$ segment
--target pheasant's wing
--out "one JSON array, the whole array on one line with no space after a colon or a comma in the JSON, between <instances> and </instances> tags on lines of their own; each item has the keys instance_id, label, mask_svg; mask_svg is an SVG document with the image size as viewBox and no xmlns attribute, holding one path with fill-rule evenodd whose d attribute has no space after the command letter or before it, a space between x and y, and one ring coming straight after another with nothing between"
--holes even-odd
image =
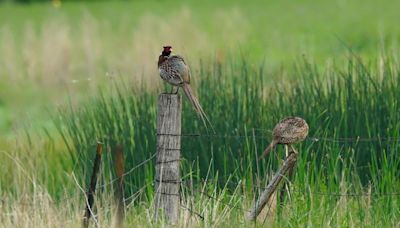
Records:
<instances>
[{"instance_id":1,"label":"pheasant's wing","mask_svg":"<svg viewBox=\"0 0 400 228\"><path fill-rule=\"evenodd\" d=\"M303 138L308 132L308 126L305 121L295 118L290 117L283 120L275 127L273 133L274 137L277 137L283 140L286 139L286 140L290 139L295 140Z\"/></svg>"},{"instance_id":2,"label":"pheasant's wing","mask_svg":"<svg viewBox=\"0 0 400 228\"><path fill-rule=\"evenodd\" d=\"M187 65L183 57L179 55L172 55L174 56L170 56L169 60L177 61L178 62L179 61L186 65Z\"/></svg>"},{"instance_id":3,"label":"pheasant's wing","mask_svg":"<svg viewBox=\"0 0 400 228\"><path fill-rule=\"evenodd\" d=\"M185 61L182 56L177 55L173 55L175 56L171 56L168 60L170 63L172 68L175 69L175 74L177 74L183 82L188 83L190 83L190 71L188 66L185 62Z\"/></svg>"},{"instance_id":4,"label":"pheasant's wing","mask_svg":"<svg viewBox=\"0 0 400 228\"><path fill-rule=\"evenodd\" d=\"M274 127L273 134L274 138L278 138L283 139L291 137L292 135L286 124L279 123L275 128Z\"/></svg>"}]
</instances>

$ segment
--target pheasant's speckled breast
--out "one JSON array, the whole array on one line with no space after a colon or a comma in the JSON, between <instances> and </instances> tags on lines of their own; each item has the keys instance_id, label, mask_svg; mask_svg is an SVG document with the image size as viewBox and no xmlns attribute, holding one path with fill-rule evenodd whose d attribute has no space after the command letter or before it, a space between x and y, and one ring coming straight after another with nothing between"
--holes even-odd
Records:
<instances>
[{"instance_id":1,"label":"pheasant's speckled breast","mask_svg":"<svg viewBox=\"0 0 400 228\"><path fill-rule=\"evenodd\" d=\"M185 62L183 58L175 55L176 56L171 56L167 57L165 61L164 61L159 65L159 69L160 77L165 81L175 86L179 86L183 84L184 82L189 84L190 80L190 76L189 69Z\"/></svg>"}]
</instances>

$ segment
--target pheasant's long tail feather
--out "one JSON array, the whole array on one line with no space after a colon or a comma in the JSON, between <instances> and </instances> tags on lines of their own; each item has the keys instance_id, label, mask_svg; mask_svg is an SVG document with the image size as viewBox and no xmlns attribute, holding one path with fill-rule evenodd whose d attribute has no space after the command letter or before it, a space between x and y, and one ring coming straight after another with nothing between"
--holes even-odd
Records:
<instances>
[{"instance_id":1,"label":"pheasant's long tail feather","mask_svg":"<svg viewBox=\"0 0 400 228\"><path fill-rule=\"evenodd\" d=\"M262 159L270 153L270 151L274 149L276 145L276 142L274 141L272 141L270 145L265 149L263 153L259 159L260 160Z\"/></svg>"},{"instance_id":2,"label":"pheasant's long tail feather","mask_svg":"<svg viewBox=\"0 0 400 228\"><path fill-rule=\"evenodd\" d=\"M206 114L203 109L198 100L194 94L192 89L190 85L186 83L184 83L182 87L186 95L187 96L196 112L200 117L207 130L208 130L208 127L211 127L212 130L215 134L215 132L214 128Z\"/></svg>"}]
</instances>

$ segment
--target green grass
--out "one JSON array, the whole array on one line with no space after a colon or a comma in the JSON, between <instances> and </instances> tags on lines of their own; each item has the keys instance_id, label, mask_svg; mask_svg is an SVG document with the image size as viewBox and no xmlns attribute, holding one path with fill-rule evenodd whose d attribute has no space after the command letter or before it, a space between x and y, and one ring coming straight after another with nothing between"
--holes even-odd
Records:
<instances>
[{"instance_id":1,"label":"green grass","mask_svg":"<svg viewBox=\"0 0 400 228\"><path fill-rule=\"evenodd\" d=\"M226 64L202 64L199 74L204 76L194 82L205 111L209 114L219 136L228 135L233 137L204 136L204 137L182 137L182 182L183 205L204 216L204 221L182 208L181 225L226 227L236 223L251 227L255 224L245 220L245 214L280 163L274 155L257 164L256 159L272 138L269 131L279 119L289 115L303 116L310 124L310 137L328 138L360 137L359 141L307 140L296 147L301 153L292 182L292 192L290 200L286 197L283 207L273 205L265 221L274 226L396 226L400 211L398 196L390 194L400 192L397 152L399 148L399 141L385 141L386 137L398 137L399 128L398 95L400 77L396 61L389 57L379 65L367 65L352 57L344 64L328 66L321 71L305 60L299 62L295 70L298 76L296 80L278 82L271 87L262 82L269 76L262 67L251 67L245 61ZM33 151L25 155L20 153L8 157L11 165L16 165L12 172L3 175L1 188L9 204L4 209L2 220L4 225L29 221L37 226L52 224L77 226L80 221L83 196L77 184L86 189L97 139L105 143L104 157L96 204L96 208L101 224L108 226L113 223L112 195L115 186L107 184L113 178L112 149L116 143L124 145L127 171L153 154L155 149L156 92L152 94L141 88L130 89L120 78L112 87L112 95L106 97L101 93L91 101L78 106L63 107L53 119L68 149L63 149L53 141L61 136L48 134L32 135L23 149ZM151 220L153 192L154 164L153 160L126 176L126 196L137 196L129 199L126 223L130 225L161 226ZM183 133L208 134L184 98L183 121ZM6 216L12 212L25 217L24 206L35 211L35 216L17 221L15 217ZM382 136L382 140L363 141L363 138ZM277 151L278 157L283 158L282 148ZM261 216L258 226L262 226L265 217ZM39 153L40 149L46 149L46 155ZM46 218L45 213L53 215Z\"/></svg>"},{"instance_id":2,"label":"green grass","mask_svg":"<svg viewBox=\"0 0 400 228\"><path fill-rule=\"evenodd\" d=\"M367 66L354 57L346 63L346 67L330 66L319 72L316 67L305 60L296 66L297 80L277 82L274 86L266 86L263 82L269 75L265 74L262 66L255 68L247 65L245 61L226 64L203 65L199 73L204 78L196 81L198 93L205 110L209 114L218 136L210 136L203 127L186 100L184 100L183 133L200 133L204 137L182 137L182 171L184 183L192 183L192 190L184 189L188 197L201 197L198 191L204 180L215 180L205 186L205 191L228 200L233 196L241 209L249 208L255 186L266 183L267 177L279 166L274 156L256 165L256 158L267 145L271 138L269 130L283 117L293 115L304 117L310 125L310 136L322 138L318 141L310 139L298 146L300 158L293 181L293 197L281 211L286 219L277 217L276 225L327 224L344 226L349 225L372 224L393 225L400 211L396 195L380 196L382 194L399 192L398 171L399 163L396 157L400 145L398 140L400 131L398 106L400 79L397 62L389 58L379 66ZM116 82L113 96L107 98L101 95L96 99L80 107L61 111L58 126L76 164L75 173L86 174L86 179L80 181L87 184L96 141L104 141L106 148L102 181L106 183L112 179L112 148L117 144L122 144L125 149L126 167L133 167L152 155L155 150L156 93L150 93L139 88L131 90ZM143 186L147 186L143 196L146 203L153 198L152 186L154 175L154 161L139 168L127 177L126 195L132 195ZM361 139L353 141L330 141L331 137L337 139L348 137ZM329 196L329 194L363 194L356 197ZM202 210L201 203L195 201L192 207ZM386 141L387 137L396 137L397 141ZM364 141L364 138L377 138L371 141ZM282 158L282 149L277 154ZM301 217L308 213L310 217ZM234 209L229 209L232 214Z\"/></svg>"}]
</instances>

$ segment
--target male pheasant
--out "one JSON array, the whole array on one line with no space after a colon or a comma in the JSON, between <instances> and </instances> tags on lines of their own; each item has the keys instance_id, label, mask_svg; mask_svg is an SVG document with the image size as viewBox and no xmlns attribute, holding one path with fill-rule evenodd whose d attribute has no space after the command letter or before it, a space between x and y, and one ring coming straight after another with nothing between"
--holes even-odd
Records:
<instances>
[{"instance_id":1,"label":"male pheasant","mask_svg":"<svg viewBox=\"0 0 400 228\"><path fill-rule=\"evenodd\" d=\"M309 127L305 120L299 117L287 117L279 122L275 127L273 131L273 139L271 143L265 150L263 154L260 159L264 158L272 149L274 149L277 144L281 144L285 145L286 153L289 145L296 154L298 152L293 148L292 144L294 144L302 141L308 136Z\"/></svg>"},{"instance_id":2,"label":"male pheasant","mask_svg":"<svg viewBox=\"0 0 400 228\"><path fill-rule=\"evenodd\" d=\"M160 76L163 80L172 85L177 87L175 94L178 93L179 88L182 88L192 105L197 114L199 115L207 129L209 125L213 129L212 125L199 102L192 89L190 85L190 71L188 66L182 57L177 55L171 55L172 50L172 46L164 46L161 55L159 56L158 65Z\"/></svg>"}]
</instances>

